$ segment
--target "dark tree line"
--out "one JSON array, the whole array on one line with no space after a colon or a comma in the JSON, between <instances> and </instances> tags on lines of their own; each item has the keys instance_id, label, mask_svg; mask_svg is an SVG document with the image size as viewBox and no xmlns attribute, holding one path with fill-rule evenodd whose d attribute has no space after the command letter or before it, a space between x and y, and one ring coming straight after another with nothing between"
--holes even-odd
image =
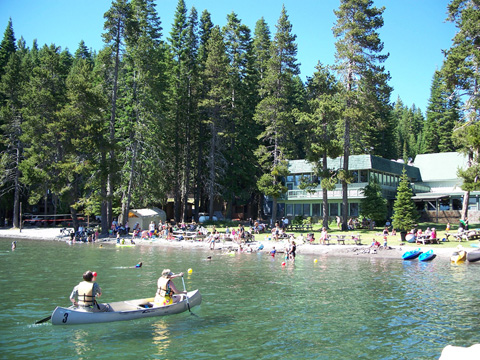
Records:
<instances>
[{"instance_id":1,"label":"dark tree line","mask_svg":"<svg viewBox=\"0 0 480 360\"><path fill-rule=\"evenodd\" d=\"M262 217L263 194L273 198L272 216L276 217L276 201L286 190L282 178L288 173L287 160L305 158L313 163L325 189L340 178L345 189L350 180L348 158L350 154L369 153L392 159L414 157L417 153L456 150L451 131L458 123L458 100L453 96L442 71L435 73L426 120L418 107L406 108L399 98L394 104L390 102L389 72L381 65L387 57L377 31L383 24L382 9L376 8L370 0L341 0L333 33L337 40L336 64L318 65L314 74L304 84L300 77L295 34L286 9L282 7L273 35L263 18L258 20L253 33L233 12L227 15L227 24L222 28L212 23L210 14L206 9L199 15L195 7L188 11L184 0L179 0L170 32L164 40L160 18L153 0L115 0L104 16L103 48L96 53L82 41L73 54L55 44L40 46L35 42L29 48L22 38L16 40L11 19L8 24L0 47L0 217L13 218L14 227L19 225L19 205L22 200L31 204L44 204L44 210L55 213L70 212L76 227L78 214L102 214L102 230L106 231L113 218L118 216L125 222L131 207L165 206L168 198L173 199L175 221L187 220L188 201L193 197L194 219L201 210L213 214L216 205L222 205L227 218L234 217L236 206L246 206L248 217ZM344 155L344 168L332 177L324 159Z\"/></svg>"}]
</instances>

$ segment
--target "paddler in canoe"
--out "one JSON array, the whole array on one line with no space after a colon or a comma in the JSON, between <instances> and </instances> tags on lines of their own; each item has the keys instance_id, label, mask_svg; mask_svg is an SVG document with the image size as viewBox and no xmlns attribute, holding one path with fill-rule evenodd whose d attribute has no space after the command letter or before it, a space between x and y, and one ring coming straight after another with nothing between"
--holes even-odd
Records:
<instances>
[{"instance_id":1,"label":"paddler in canoe","mask_svg":"<svg viewBox=\"0 0 480 360\"><path fill-rule=\"evenodd\" d=\"M175 274L168 269L164 269L162 272L162 276L158 279L157 284L157 290L156 295L154 299L154 305L159 306L164 306L169 305L175 303L179 301L181 297L175 294L186 294L186 292L178 290L172 280L177 277L183 277L183 272Z\"/></svg>"},{"instance_id":2,"label":"paddler in canoe","mask_svg":"<svg viewBox=\"0 0 480 360\"><path fill-rule=\"evenodd\" d=\"M98 304L95 297L99 297L102 295L102 291L100 287L96 281L97 273L89 270L83 274L83 281L74 287L70 296L70 301L76 306L90 310L94 312L107 311L106 305L102 304Z\"/></svg>"}]
</instances>

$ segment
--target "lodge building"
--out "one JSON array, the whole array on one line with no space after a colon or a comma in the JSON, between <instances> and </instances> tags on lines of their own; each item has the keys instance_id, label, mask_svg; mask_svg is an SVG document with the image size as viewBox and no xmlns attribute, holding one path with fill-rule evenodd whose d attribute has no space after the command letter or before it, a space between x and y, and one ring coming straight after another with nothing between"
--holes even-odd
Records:
<instances>
[{"instance_id":1,"label":"lodge building","mask_svg":"<svg viewBox=\"0 0 480 360\"><path fill-rule=\"evenodd\" d=\"M444 222L457 222L462 208L464 192L461 188L463 180L457 176L458 169L465 169L467 165L467 160L465 156L456 152L443 153L417 155L413 162L406 164L401 161L390 160L371 155L350 155L349 160L349 168L353 177L352 183L348 185L348 198L349 202L348 217L358 217L360 213L360 203L363 196L363 188L368 185L370 179L376 178L382 189L382 194L387 201L390 216L403 169L405 168L414 194L413 198L421 215L421 221ZM277 200L277 217L283 217L294 218L298 216L311 217L315 222L324 216L322 212L322 190L320 186L312 191L303 190L299 188L302 177L316 182L312 169L312 165L305 160L290 160L288 167L290 174L283 180L288 189L287 193ZM328 192L328 216L334 219L337 215L343 217L342 208L342 187L339 181L334 190ZM470 222L478 222L480 213L478 196L480 192L470 192L469 215ZM343 167L343 156L333 159L328 159L327 165L330 170L335 171ZM271 212L272 200L268 199L264 209L267 215Z\"/></svg>"}]
</instances>

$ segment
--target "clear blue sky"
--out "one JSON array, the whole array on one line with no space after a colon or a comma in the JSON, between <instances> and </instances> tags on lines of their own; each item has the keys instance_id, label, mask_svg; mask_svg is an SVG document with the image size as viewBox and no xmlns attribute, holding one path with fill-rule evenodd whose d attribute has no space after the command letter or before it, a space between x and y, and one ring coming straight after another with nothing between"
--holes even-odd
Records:
<instances>
[{"instance_id":1,"label":"clear blue sky","mask_svg":"<svg viewBox=\"0 0 480 360\"><path fill-rule=\"evenodd\" d=\"M381 38L390 57L385 65L392 78L390 84L394 89L391 100L396 102L398 95L409 108L413 103L425 113L430 95L430 87L434 71L442 66L443 58L442 49L448 49L456 30L453 24L445 22L448 0L373 0L376 7L385 6L384 19L384 27L380 30ZM223 26L226 22L226 15L234 11L253 33L256 21L263 16L268 24L273 37L283 3L293 27L293 33L297 35L298 53L298 60L301 64L301 75L304 80L313 74L315 65L320 61L325 64L334 64L335 42L331 29L336 20L333 10L338 9L340 1L334 0L186 0L187 8L195 7L200 15L204 8L211 13L213 24ZM68 49L73 53L77 48L80 40L84 40L87 46L97 51L103 47L101 36L104 20L103 15L112 3L108 0L0 0L0 25L1 37L11 16L16 39L23 37L30 48L33 40L37 39L39 46L54 44ZM178 0L157 0L157 10L162 21L164 40L168 35Z\"/></svg>"}]
</instances>

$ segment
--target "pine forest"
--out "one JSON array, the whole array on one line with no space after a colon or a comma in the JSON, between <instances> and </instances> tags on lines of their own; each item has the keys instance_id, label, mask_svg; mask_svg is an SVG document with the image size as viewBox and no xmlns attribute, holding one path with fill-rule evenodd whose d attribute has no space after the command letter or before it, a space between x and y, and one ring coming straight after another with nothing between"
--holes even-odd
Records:
<instances>
[{"instance_id":1,"label":"pine forest","mask_svg":"<svg viewBox=\"0 0 480 360\"><path fill-rule=\"evenodd\" d=\"M460 151L470 155L472 165L463 176L473 190L480 171L477 158L480 145L478 80L480 11L477 1L453 0L447 9L448 19L456 24L458 32L445 56L444 66L432 74L431 97L424 112L413 104L404 104L400 98L391 99L390 74L383 64L388 57L378 31L383 25L383 8L375 7L372 0L340 0L333 29L336 51L334 64L323 64L319 53L315 72L302 81L297 58L296 36L286 8L280 8L277 24L268 24L261 17L252 30L233 12L226 15L226 26L220 27L213 23L207 9L201 13L179 0L170 33L165 35L153 0L114 0L104 16L103 48L97 52L81 41L73 54L57 45L28 44L14 33L14 19L7 24L0 48L0 220L7 218L18 228L20 209L39 203L45 213L69 213L77 226L79 216L101 216L102 231L106 232L113 218L127 219L130 209L173 204L174 221L198 220L200 211L212 215L219 203L226 218L234 218L240 206L246 217L262 218L265 195L273 199L272 218L276 218L276 199L287 190L282 180L288 174L287 161L294 159L306 159L315 165L325 189L329 187L329 171L323 166L327 157L344 156L344 168L335 174L345 193L349 181L348 156L355 154L370 154L390 159L409 159L423 153ZM193 214L188 213L188 205L193 205ZM346 195L342 206L348 206Z\"/></svg>"}]
</instances>

